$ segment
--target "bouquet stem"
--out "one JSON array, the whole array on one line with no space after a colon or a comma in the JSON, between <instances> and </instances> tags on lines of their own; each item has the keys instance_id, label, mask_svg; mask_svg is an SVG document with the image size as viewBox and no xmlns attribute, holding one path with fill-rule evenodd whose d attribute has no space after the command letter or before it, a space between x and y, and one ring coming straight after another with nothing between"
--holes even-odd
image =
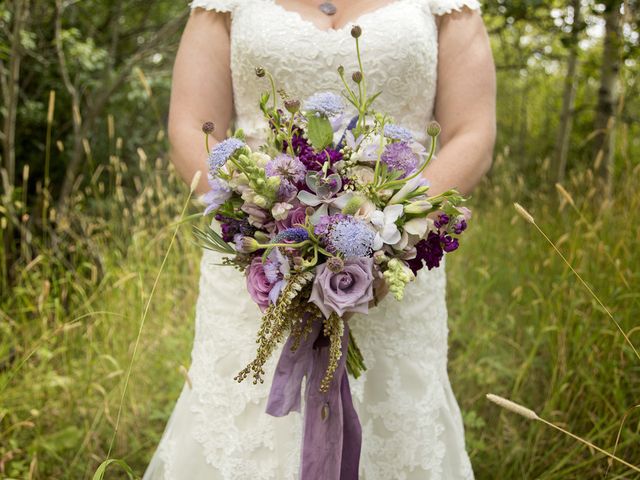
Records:
<instances>
[{"instance_id":1,"label":"bouquet stem","mask_svg":"<svg viewBox=\"0 0 640 480\"><path fill-rule=\"evenodd\" d=\"M347 354L347 358L346 365L348 374L349 372L356 380L361 374L361 373L367 369L364 363L363 356L357 344L353 335L353 331L349 330L349 340Z\"/></svg>"}]
</instances>

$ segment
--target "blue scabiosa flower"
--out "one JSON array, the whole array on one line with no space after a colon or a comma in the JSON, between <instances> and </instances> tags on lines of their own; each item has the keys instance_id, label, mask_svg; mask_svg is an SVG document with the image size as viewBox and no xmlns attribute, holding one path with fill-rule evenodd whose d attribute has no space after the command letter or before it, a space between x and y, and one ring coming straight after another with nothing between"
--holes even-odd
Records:
<instances>
[{"instance_id":1,"label":"blue scabiosa flower","mask_svg":"<svg viewBox=\"0 0 640 480\"><path fill-rule=\"evenodd\" d=\"M342 254L345 258L368 257L372 255L375 236L375 232L363 222L347 215L347 218L341 219L330 225L326 237L326 241L329 251Z\"/></svg>"},{"instance_id":2,"label":"blue scabiosa flower","mask_svg":"<svg viewBox=\"0 0 640 480\"><path fill-rule=\"evenodd\" d=\"M419 160L417 156L408 143L403 141L388 144L380 157L382 162L383 162L387 165L389 169L403 172L401 178L412 172L417 168Z\"/></svg>"},{"instance_id":3,"label":"blue scabiosa flower","mask_svg":"<svg viewBox=\"0 0 640 480\"><path fill-rule=\"evenodd\" d=\"M208 159L209 171L212 176L216 176L219 169L225 165L227 161L233 154L236 150L245 146L245 142L235 137L230 137L216 144L210 151Z\"/></svg>"},{"instance_id":4,"label":"blue scabiosa flower","mask_svg":"<svg viewBox=\"0 0 640 480\"><path fill-rule=\"evenodd\" d=\"M328 117L341 114L344 110L344 103L341 96L332 92L319 92L314 94L305 101L303 110L313 112L318 116L324 116Z\"/></svg>"},{"instance_id":5,"label":"blue scabiosa flower","mask_svg":"<svg viewBox=\"0 0 640 480\"><path fill-rule=\"evenodd\" d=\"M407 129L401 126L394 124L385 124L383 130L383 134L384 136L395 140L399 140L409 142L413 140L413 136L411 132Z\"/></svg>"}]
</instances>

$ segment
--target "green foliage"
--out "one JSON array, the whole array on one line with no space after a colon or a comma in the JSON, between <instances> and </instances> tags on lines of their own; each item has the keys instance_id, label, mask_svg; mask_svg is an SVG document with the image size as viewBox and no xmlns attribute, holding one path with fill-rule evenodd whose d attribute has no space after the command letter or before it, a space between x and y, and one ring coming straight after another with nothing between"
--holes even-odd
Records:
<instances>
[{"instance_id":1,"label":"green foliage","mask_svg":"<svg viewBox=\"0 0 640 480\"><path fill-rule=\"evenodd\" d=\"M66 478L81 479L142 474L185 381L184 370L189 360L201 249L197 248L185 223L165 267L142 337L112 458L104 462L141 313L188 191L168 162L165 126L172 64L180 29L157 38L162 27L187 12L184 3L160 0L143 9L137 0L112 2L69 2L60 19L60 40L71 84L64 83L55 40L56 2L31 2L28 22L18 38L23 53L16 127L16 182L0 208L0 426L0 477L8 478ZM639 365L611 322L534 229L511 209L513 200L523 204L610 309L636 344L640 283L636 227L639 223L640 93L637 18L628 15L621 53L620 91L624 94L616 124L615 187L611 205L603 207L593 172L592 137L602 57L601 38L592 35L604 9L601 3L585 1L584 24L578 25L578 74L566 187L575 198L575 211L549 187L554 183L549 160L554 152L568 52L575 41L570 11L565 2L499 0L482 4L498 70L498 140L493 168L470 202L474 215L459 252L447 259L450 326L450 376L464 415L467 442L477 478L602 479L608 463L572 441L493 406L483 398L488 391L511 398L611 451L624 413L640 402ZM53 205L75 150L81 152L81 166L70 197L70 213L59 218ZM633 409L621 432L616 454L637 464L638 413ZM12 10L3 2L0 6L0 60L5 66L11 51ZM50 149L46 140L49 91L56 92ZM77 90L83 129L74 131L72 89ZM317 127L316 149L330 140L326 123ZM614 464L608 478L634 478L624 468ZM47 153L51 194L43 191ZM15 229L10 242L4 243L7 223ZM194 205L191 219L200 215ZM106 103L97 102L106 91Z\"/></svg>"},{"instance_id":2,"label":"green foliage","mask_svg":"<svg viewBox=\"0 0 640 480\"><path fill-rule=\"evenodd\" d=\"M309 141L316 151L322 151L329 145L330 145L333 139L333 130L330 122L328 118L311 113L306 116L308 123L307 132Z\"/></svg>"}]
</instances>

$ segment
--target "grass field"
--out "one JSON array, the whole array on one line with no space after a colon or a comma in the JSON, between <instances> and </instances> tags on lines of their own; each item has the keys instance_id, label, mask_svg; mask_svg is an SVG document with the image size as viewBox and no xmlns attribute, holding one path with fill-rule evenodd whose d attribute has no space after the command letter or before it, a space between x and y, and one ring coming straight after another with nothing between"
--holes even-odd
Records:
<instances>
[{"instance_id":1,"label":"grass field","mask_svg":"<svg viewBox=\"0 0 640 480\"><path fill-rule=\"evenodd\" d=\"M608 314L535 227L516 212L513 202L522 204L633 341L640 346L640 194L640 167L628 165L620 176L612 201L604 204L589 172L571 177L564 185L571 201L549 185L548 191L532 192L510 166L514 160L505 152L498 154L491 173L469 201L475 217L459 251L448 259L448 301L450 320L450 377L465 419L468 446L477 479L633 479L640 475L546 426L497 407L484 397L488 392L502 395L535 410L540 416L635 464L640 464L640 362ZM138 160L123 161L115 154L107 167L97 172L86 190L76 192L69 215L58 220L44 240L28 242L15 287L2 293L0 337L0 478L88 479L107 456L123 459L139 476L143 472L181 388L189 364L200 255L189 228L197 219L198 206L190 202L184 221L178 222L189 193L165 160L153 160L140 150ZM170 243L171 247L150 303L148 299ZM104 478L127 478L115 464ZM544 177L548 174L545 161L537 172Z\"/></svg>"}]
</instances>

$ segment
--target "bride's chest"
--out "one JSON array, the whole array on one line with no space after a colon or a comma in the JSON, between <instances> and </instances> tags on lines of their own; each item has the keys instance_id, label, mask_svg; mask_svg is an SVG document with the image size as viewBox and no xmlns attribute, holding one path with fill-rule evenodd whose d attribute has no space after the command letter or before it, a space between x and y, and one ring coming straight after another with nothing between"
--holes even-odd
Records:
<instances>
[{"instance_id":1,"label":"bride's chest","mask_svg":"<svg viewBox=\"0 0 640 480\"><path fill-rule=\"evenodd\" d=\"M251 74L256 66L263 66L273 75L277 82L298 90L340 87L336 69L342 64L348 79L358 66L355 41L350 34L352 25L358 25L363 29L359 42L363 66L371 88L404 88L410 91L412 86L423 88L434 80L437 64L437 30L434 18L425 5L425 0L397 0L355 18L339 29L321 30L311 21L304 18L297 12L286 9L273 0L252 0L241 4L234 13L231 26L231 69L236 80Z\"/></svg>"}]
</instances>

